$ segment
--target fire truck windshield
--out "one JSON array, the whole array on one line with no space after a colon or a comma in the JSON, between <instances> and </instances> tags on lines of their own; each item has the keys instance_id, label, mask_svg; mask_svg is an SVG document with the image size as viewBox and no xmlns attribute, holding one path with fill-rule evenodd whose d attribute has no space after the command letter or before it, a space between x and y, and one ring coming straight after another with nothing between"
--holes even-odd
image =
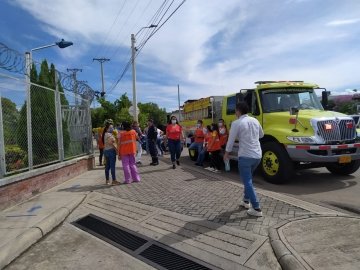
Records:
<instances>
[{"instance_id":1,"label":"fire truck windshield","mask_svg":"<svg viewBox=\"0 0 360 270\"><path fill-rule=\"evenodd\" d=\"M275 89L263 90L261 93L263 112L276 112L289 111L291 107L305 110L324 110L318 98L315 93L312 89L298 89L290 88L288 89Z\"/></svg>"}]
</instances>

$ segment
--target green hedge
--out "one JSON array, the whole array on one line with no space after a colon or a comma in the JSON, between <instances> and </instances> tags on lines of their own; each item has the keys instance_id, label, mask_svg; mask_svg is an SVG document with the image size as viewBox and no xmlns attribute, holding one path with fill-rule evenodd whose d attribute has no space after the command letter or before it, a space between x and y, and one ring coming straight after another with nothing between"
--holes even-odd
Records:
<instances>
[{"instance_id":1,"label":"green hedge","mask_svg":"<svg viewBox=\"0 0 360 270\"><path fill-rule=\"evenodd\" d=\"M5 148L5 153L6 169L8 172L11 171L18 170L26 167L27 165L27 153L23 150L17 145L6 145Z\"/></svg>"}]
</instances>

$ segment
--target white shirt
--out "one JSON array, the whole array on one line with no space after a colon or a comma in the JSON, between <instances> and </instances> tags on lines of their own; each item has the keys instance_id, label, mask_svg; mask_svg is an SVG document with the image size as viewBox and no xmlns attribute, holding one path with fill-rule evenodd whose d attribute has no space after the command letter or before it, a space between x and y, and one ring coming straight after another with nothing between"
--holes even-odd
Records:
<instances>
[{"instance_id":1,"label":"white shirt","mask_svg":"<svg viewBox=\"0 0 360 270\"><path fill-rule=\"evenodd\" d=\"M264 135L262 128L258 120L254 118L247 115L242 115L240 118L233 122L232 122L229 136L228 141L226 147L226 152L231 152L234 144L235 140L238 139L239 143L238 157L244 157L260 159L262 156L262 152L260 144L259 139L263 137Z\"/></svg>"}]
</instances>

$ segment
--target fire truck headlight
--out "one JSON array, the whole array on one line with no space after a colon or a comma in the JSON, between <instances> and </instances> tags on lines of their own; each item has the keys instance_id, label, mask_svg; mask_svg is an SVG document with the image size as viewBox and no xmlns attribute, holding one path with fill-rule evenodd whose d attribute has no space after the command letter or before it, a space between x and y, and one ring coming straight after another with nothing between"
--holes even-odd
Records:
<instances>
[{"instance_id":1,"label":"fire truck headlight","mask_svg":"<svg viewBox=\"0 0 360 270\"><path fill-rule=\"evenodd\" d=\"M288 136L287 139L293 142L301 144L314 144L318 143L316 141L313 137L300 137Z\"/></svg>"}]
</instances>

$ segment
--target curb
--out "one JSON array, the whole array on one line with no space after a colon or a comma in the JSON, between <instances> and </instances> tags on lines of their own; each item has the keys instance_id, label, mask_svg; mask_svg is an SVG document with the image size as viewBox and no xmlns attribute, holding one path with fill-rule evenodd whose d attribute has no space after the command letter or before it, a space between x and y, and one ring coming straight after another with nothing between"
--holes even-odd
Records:
<instances>
[{"instance_id":1,"label":"curb","mask_svg":"<svg viewBox=\"0 0 360 270\"><path fill-rule=\"evenodd\" d=\"M328 218L328 217L332 218L336 217L343 218L351 218L360 219L359 217L354 216L332 215L326 214L328 215L321 215L314 214L310 215L293 218L289 220L281 222L275 225L269 229L269 235L270 243L275 254L283 270L305 270L309 268L304 265L293 253L297 251L292 251L288 249L287 245L282 241L281 236L282 235L281 231L282 227L286 226L287 224L301 220L317 218Z\"/></svg>"},{"instance_id":2,"label":"curb","mask_svg":"<svg viewBox=\"0 0 360 270\"><path fill-rule=\"evenodd\" d=\"M277 229L273 228L269 228L269 233L270 243L277 259L281 266L283 270L306 270L306 269L296 258L280 239L279 235L278 234Z\"/></svg>"},{"instance_id":3,"label":"curb","mask_svg":"<svg viewBox=\"0 0 360 270\"><path fill-rule=\"evenodd\" d=\"M0 248L0 269L2 269L9 264L35 243L42 239L46 234L50 232L56 227L63 222L72 211L79 205L83 202L87 195L84 195L79 198L75 199L69 203L64 206L59 208L39 222L35 226L31 227Z\"/></svg>"}]
</instances>

